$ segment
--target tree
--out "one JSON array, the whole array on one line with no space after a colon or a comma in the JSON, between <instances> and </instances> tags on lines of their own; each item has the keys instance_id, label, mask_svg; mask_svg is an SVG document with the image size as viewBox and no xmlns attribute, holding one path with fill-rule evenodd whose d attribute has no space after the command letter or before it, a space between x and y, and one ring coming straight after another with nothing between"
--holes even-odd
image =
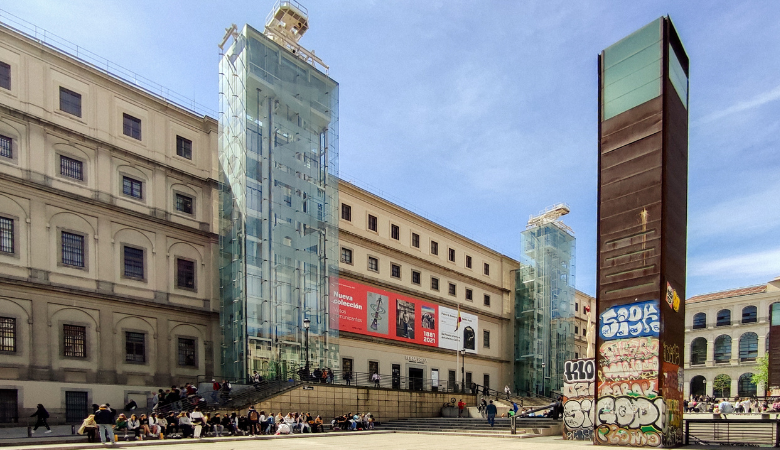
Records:
<instances>
[{"instance_id":1,"label":"tree","mask_svg":"<svg viewBox=\"0 0 780 450\"><path fill-rule=\"evenodd\" d=\"M731 378L727 375L721 374L716 376L713 382L713 393L718 394L717 397L726 397L730 396L731 382ZM724 394L724 392L728 392L728 395Z\"/></svg>"},{"instance_id":2,"label":"tree","mask_svg":"<svg viewBox=\"0 0 780 450\"><path fill-rule=\"evenodd\" d=\"M766 389L768 385L769 377L769 360L768 356L769 355L757 358L756 363L755 371L751 377L751 381L757 386L762 386Z\"/></svg>"}]
</instances>

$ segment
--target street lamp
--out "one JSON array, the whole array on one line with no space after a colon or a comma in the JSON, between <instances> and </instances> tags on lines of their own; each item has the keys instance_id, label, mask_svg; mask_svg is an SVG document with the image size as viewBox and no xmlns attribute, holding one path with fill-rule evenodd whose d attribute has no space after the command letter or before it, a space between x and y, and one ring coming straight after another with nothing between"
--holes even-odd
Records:
<instances>
[{"instance_id":1,"label":"street lamp","mask_svg":"<svg viewBox=\"0 0 780 450\"><path fill-rule=\"evenodd\" d=\"M464 347L460 352L461 353L462 367L461 369L462 375L461 393L465 393L465 358L466 350Z\"/></svg>"},{"instance_id":2,"label":"street lamp","mask_svg":"<svg viewBox=\"0 0 780 450\"><path fill-rule=\"evenodd\" d=\"M305 373L308 378L309 372L309 330L311 322L309 318L304 318L303 324L305 331L305 350L306 354L305 358Z\"/></svg>"},{"instance_id":3,"label":"street lamp","mask_svg":"<svg viewBox=\"0 0 780 450\"><path fill-rule=\"evenodd\" d=\"M545 379L545 369L546 365L543 361L541 364L542 371L541 390L541 395L544 396L546 392Z\"/></svg>"}]
</instances>

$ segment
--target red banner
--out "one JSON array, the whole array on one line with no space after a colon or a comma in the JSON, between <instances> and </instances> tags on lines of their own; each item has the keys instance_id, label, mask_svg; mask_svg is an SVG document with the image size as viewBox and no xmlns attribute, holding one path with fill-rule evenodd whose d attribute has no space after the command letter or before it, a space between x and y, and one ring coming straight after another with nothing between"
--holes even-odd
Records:
<instances>
[{"instance_id":1,"label":"red banner","mask_svg":"<svg viewBox=\"0 0 780 450\"><path fill-rule=\"evenodd\" d=\"M338 317L338 330L343 331L429 346L438 347L438 306L418 299L411 298L358 283L349 280L339 279L338 292L331 300L331 319Z\"/></svg>"}]
</instances>

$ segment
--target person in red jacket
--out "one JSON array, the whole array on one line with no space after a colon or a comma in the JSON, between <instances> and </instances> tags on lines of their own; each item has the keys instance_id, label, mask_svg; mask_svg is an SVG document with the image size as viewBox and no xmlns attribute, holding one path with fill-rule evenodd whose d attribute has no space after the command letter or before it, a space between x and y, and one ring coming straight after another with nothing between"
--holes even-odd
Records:
<instances>
[{"instance_id":1,"label":"person in red jacket","mask_svg":"<svg viewBox=\"0 0 780 450\"><path fill-rule=\"evenodd\" d=\"M463 415L463 414L466 404L462 399L460 399L457 405L458 407L458 416L460 419Z\"/></svg>"},{"instance_id":2,"label":"person in red jacket","mask_svg":"<svg viewBox=\"0 0 780 450\"><path fill-rule=\"evenodd\" d=\"M212 401L213 403L217 403L218 399L218 395L221 388L221 386L219 382L218 382L214 379L212 379L213 387L212 396L211 394Z\"/></svg>"}]
</instances>

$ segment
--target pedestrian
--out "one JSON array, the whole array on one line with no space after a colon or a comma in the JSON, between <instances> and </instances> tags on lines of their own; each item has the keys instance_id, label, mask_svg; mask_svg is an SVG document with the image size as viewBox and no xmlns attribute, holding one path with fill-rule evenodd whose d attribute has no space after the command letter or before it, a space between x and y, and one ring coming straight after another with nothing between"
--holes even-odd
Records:
<instances>
[{"instance_id":1,"label":"pedestrian","mask_svg":"<svg viewBox=\"0 0 780 450\"><path fill-rule=\"evenodd\" d=\"M379 388L380 386L381 376L377 373L375 372L372 376L372 381L373 381L376 388Z\"/></svg>"},{"instance_id":2,"label":"pedestrian","mask_svg":"<svg viewBox=\"0 0 780 450\"><path fill-rule=\"evenodd\" d=\"M214 379L212 379L212 393L211 395L212 403L217 403L218 401L219 392L221 388L221 386L219 382L218 382Z\"/></svg>"},{"instance_id":3,"label":"pedestrian","mask_svg":"<svg viewBox=\"0 0 780 450\"><path fill-rule=\"evenodd\" d=\"M112 412L108 408L106 404L99 405L99 408L94 419L98 427L98 432L100 436L101 443L105 444L107 439L113 446L115 438L113 428L114 424Z\"/></svg>"},{"instance_id":4,"label":"pedestrian","mask_svg":"<svg viewBox=\"0 0 780 450\"><path fill-rule=\"evenodd\" d=\"M458 410L458 417L461 418L463 417L463 414L466 404L463 400L461 398L457 404Z\"/></svg>"},{"instance_id":5,"label":"pedestrian","mask_svg":"<svg viewBox=\"0 0 780 450\"><path fill-rule=\"evenodd\" d=\"M253 406L250 406L247 414L248 424L248 433L251 435L256 435L261 433L258 429L258 424L260 421L260 415Z\"/></svg>"},{"instance_id":6,"label":"pedestrian","mask_svg":"<svg viewBox=\"0 0 780 450\"><path fill-rule=\"evenodd\" d=\"M344 379L347 386L351 385L352 376L351 372L346 372L344 375Z\"/></svg>"},{"instance_id":7,"label":"pedestrian","mask_svg":"<svg viewBox=\"0 0 780 450\"><path fill-rule=\"evenodd\" d=\"M47 431L44 433L51 433L51 429L47 422L48 417L49 419L49 414L42 404L38 404L37 409L30 417L37 417L36 423L32 431L33 434L37 430L39 426L44 425Z\"/></svg>"},{"instance_id":8,"label":"pedestrian","mask_svg":"<svg viewBox=\"0 0 780 450\"><path fill-rule=\"evenodd\" d=\"M511 391L508 385L505 385L504 391L506 396L506 400L510 400Z\"/></svg>"},{"instance_id":9,"label":"pedestrian","mask_svg":"<svg viewBox=\"0 0 780 450\"><path fill-rule=\"evenodd\" d=\"M486 410L487 412L488 423L489 423L491 427L494 427L495 419L496 413L497 415L497 407L494 405L492 399L487 406Z\"/></svg>"}]
</instances>

